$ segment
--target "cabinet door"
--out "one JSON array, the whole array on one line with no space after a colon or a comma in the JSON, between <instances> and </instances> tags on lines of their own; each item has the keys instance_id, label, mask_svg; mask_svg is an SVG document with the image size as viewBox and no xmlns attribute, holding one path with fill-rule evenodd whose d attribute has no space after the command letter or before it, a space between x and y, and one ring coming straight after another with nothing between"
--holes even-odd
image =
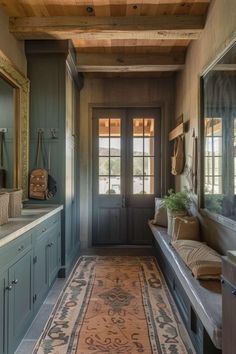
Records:
<instances>
[{"instance_id":1,"label":"cabinet door","mask_svg":"<svg viewBox=\"0 0 236 354\"><path fill-rule=\"evenodd\" d=\"M10 290L8 287L8 278L7 273L4 273L0 275L0 354L6 354L7 352L7 334L6 329L7 331L7 297L8 293Z\"/></svg>"},{"instance_id":2,"label":"cabinet door","mask_svg":"<svg viewBox=\"0 0 236 354\"><path fill-rule=\"evenodd\" d=\"M49 268L48 266L49 276L49 285L50 287L52 283L57 276L58 271L59 267L58 262L58 236L59 230L56 228L55 228L50 232L49 239L49 245L48 262Z\"/></svg>"},{"instance_id":3,"label":"cabinet door","mask_svg":"<svg viewBox=\"0 0 236 354\"><path fill-rule=\"evenodd\" d=\"M45 298L47 292L49 287L48 270L48 256L47 256L49 249L49 234L43 234L38 237L35 245L33 262L34 264L34 293L33 297L34 301L34 307L36 312L40 306Z\"/></svg>"},{"instance_id":4,"label":"cabinet door","mask_svg":"<svg viewBox=\"0 0 236 354\"><path fill-rule=\"evenodd\" d=\"M28 328L32 319L33 311L32 281L32 255L31 251L30 251L12 266L9 270L9 282L12 286L12 289L9 293L9 335L8 339L9 345L9 353L13 353L19 344L24 335Z\"/></svg>"}]
</instances>

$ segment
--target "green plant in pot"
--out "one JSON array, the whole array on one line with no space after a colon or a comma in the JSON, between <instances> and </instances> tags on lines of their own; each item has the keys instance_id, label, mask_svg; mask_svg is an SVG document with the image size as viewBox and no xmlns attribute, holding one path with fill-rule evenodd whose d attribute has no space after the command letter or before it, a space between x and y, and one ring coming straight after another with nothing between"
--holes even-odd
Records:
<instances>
[{"instance_id":1,"label":"green plant in pot","mask_svg":"<svg viewBox=\"0 0 236 354\"><path fill-rule=\"evenodd\" d=\"M188 214L188 210L191 202L189 194L186 189L184 191L175 193L173 189L169 189L168 194L164 198L165 205L167 209L168 219L168 231L167 231L170 236L172 236L173 223L173 219L178 216L185 216Z\"/></svg>"}]
</instances>

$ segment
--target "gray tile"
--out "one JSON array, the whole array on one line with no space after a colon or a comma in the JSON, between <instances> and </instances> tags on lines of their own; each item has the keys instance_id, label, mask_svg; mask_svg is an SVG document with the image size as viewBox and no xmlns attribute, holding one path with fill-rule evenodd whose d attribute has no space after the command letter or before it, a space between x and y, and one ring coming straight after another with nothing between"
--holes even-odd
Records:
<instances>
[{"instance_id":1,"label":"gray tile","mask_svg":"<svg viewBox=\"0 0 236 354\"><path fill-rule=\"evenodd\" d=\"M43 304L33 322L30 328L26 334L24 339L27 340L37 340L41 335L43 331L49 317L53 309L53 305L45 304Z\"/></svg>"},{"instance_id":2,"label":"gray tile","mask_svg":"<svg viewBox=\"0 0 236 354\"><path fill-rule=\"evenodd\" d=\"M65 279L57 279L55 282L48 295L44 302L44 304L53 305L55 305L57 301L59 296L65 285L67 280Z\"/></svg>"},{"instance_id":3,"label":"gray tile","mask_svg":"<svg viewBox=\"0 0 236 354\"><path fill-rule=\"evenodd\" d=\"M15 354L31 354L37 342L36 340L23 340L15 352Z\"/></svg>"}]
</instances>

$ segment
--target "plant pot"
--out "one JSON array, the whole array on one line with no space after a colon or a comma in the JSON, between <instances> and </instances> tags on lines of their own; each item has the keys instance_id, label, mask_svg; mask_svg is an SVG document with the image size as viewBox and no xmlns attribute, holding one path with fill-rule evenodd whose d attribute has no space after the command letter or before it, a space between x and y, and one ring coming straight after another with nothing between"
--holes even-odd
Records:
<instances>
[{"instance_id":1,"label":"plant pot","mask_svg":"<svg viewBox=\"0 0 236 354\"><path fill-rule=\"evenodd\" d=\"M173 211L169 209L167 209L168 223L168 227L167 231L168 235L172 237L173 225L173 219L176 217L182 217L187 215L187 211L185 210Z\"/></svg>"}]
</instances>

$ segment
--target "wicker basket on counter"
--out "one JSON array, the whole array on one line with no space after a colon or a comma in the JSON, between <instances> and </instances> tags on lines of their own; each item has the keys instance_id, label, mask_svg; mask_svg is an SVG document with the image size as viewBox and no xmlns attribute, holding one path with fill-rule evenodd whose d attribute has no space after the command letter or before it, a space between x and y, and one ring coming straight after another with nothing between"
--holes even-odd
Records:
<instances>
[{"instance_id":1,"label":"wicker basket on counter","mask_svg":"<svg viewBox=\"0 0 236 354\"><path fill-rule=\"evenodd\" d=\"M9 204L9 193L1 192L0 193L0 225L3 225L7 223L8 222Z\"/></svg>"},{"instance_id":2,"label":"wicker basket on counter","mask_svg":"<svg viewBox=\"0 0 236 354\"><path fill-rule=\"evenodd\" d=\"M15 218L21 216L22 202L22 190L20 189L9 189L8 188L7 193L9 193L9 218Z\"/></svg>"},{"instance_id":3,"label":"wicker basket on counter","mask_svg":"<svg viewBox=\"0 0 236 354\"><path fill-rule=\"evenodd\" d=\"M5 193L9 194L9 203L8 214L9 218L15 218L21 216L22 202L22 193L23 193L22 189L9 189L5 188L7 189L0 189L0 193Z\"/></svg>"}]
</instances>

